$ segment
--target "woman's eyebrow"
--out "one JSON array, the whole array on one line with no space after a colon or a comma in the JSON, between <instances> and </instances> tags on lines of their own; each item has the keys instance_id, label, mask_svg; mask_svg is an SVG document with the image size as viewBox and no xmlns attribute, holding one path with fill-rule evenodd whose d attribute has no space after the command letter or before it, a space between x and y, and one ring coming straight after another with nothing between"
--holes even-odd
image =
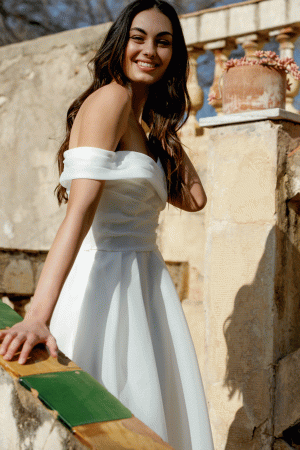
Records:
<instances>
[{"instance_id":1,"label":"woman's eyebrow","mask_svg":"<svg viewBox=\"0 0 300 450\"><path fill-rule=\"evenodd\" d=\"M140 32L146 35L147 33L146 31L141 28L137 27L134 27L129 30L131 31L135 30ZM159 33L158 32L157 36L168 35L172 36L172 33L171 33L167 31L163 31Z\"/></svg>"}]
</instances>

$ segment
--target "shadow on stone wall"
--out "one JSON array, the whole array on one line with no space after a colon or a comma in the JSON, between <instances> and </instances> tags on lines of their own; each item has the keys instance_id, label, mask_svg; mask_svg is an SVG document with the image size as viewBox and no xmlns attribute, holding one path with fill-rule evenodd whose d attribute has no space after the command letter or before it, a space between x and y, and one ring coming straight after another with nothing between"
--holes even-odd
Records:
<instances>
[{"instance_id":1,"label":"shadow on stone wall","mask_svg":"<svg viewBox=\"0 0 300 450\"><path fill-rule=\"evenodd\" d=\"M294 236L300 233L290 228L289 235L276 228L271 229L267 239L264 253L259 263L255 277L252 284L242 286L236 295L233 312L226 320L224 326L224 334L227 346L227 364L224 385L229 389L229 401L235 395L242 395L243 407L238 410L230 427L225 450L252 450L271 449L273 445L273 424L274 398L276 363L282 358L300 347L300 253L296 246L292 244L291 240L300 242ZM297 216L293 214L293 225L297 225Z\"/></svg>"}]
</instances>

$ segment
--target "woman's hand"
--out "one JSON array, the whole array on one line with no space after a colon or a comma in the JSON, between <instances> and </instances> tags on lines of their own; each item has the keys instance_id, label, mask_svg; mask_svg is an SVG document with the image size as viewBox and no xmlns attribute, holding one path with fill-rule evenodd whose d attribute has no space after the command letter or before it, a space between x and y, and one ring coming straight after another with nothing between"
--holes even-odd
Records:
<instances>
[{"instance_id":1,"label":"woman's hand","mask_svg":"<svg viewBox=\"0 0 300 450\"><path fill-rule=\"evenodd\" d=\"M58 348L54 337L45 323L27 319L25 319L21 322L16 324L11 328L7 330L0 330L0 340L3 340L0 350L0 355L2 355L4 359L11 360L21 345L23 344L21 352L18 361L21 365L25 363L29 354L33 347L39 343L43 343L46 344L52 357L57 357Z\"/></svg>"}]
</instances>

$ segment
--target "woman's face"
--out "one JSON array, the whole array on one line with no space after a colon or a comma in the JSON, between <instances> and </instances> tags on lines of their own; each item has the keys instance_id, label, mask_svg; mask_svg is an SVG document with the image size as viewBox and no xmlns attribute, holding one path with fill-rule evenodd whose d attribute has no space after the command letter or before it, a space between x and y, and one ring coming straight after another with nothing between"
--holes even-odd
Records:
<instances>
[{"instance_id":1,"label":"woman's face","mask_svg":"<svg viewBox=\"0 0 300 450\"><path fill-rule=\"evenodd\" d=\"M131 82L136 83L140 83L150 85L162 78L168 66L172 56L172 36L173 30L169 18L154 8L140 12L136 15L132 22L129 34L129 39L126 47L123 67L124 73Z\"/></svg>"}]
</instances>

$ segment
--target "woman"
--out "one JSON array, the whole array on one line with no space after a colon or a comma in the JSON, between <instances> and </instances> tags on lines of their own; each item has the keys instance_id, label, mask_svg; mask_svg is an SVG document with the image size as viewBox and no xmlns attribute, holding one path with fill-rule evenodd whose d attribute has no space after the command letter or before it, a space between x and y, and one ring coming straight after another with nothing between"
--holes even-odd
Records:
<instances>
[{"instance_id":1,"label":"woman","mask_svg":"<svg viewBox=\"0 0 300 450\"><path fill-rule=\"evenodd\" d=\"M58 153L58 161L61 177L57 192L59 202L68 201L67 212L47 257L30 309L23 322L0 334L3 341L0 353L9 361L21 345L20 364L24 364L33 346L44 341L53 357L57 356L56 336L59 348L121 400L131 411L177 450L207 450L213 448L203 389L191 338L177 294L155 242L159 213L167 202L187 211L197 211L205 206L206 196L197 173L183 150L177 135L189 105L186 83L188 60L180 23L174 9L166 2L159 0L136 0L126 8L113 25L94 59L94 78L91 87L75 101L68 111L67 136ZM149 131L148 139L144 131L146 123Z\"/></svg>"}]
</instances>

